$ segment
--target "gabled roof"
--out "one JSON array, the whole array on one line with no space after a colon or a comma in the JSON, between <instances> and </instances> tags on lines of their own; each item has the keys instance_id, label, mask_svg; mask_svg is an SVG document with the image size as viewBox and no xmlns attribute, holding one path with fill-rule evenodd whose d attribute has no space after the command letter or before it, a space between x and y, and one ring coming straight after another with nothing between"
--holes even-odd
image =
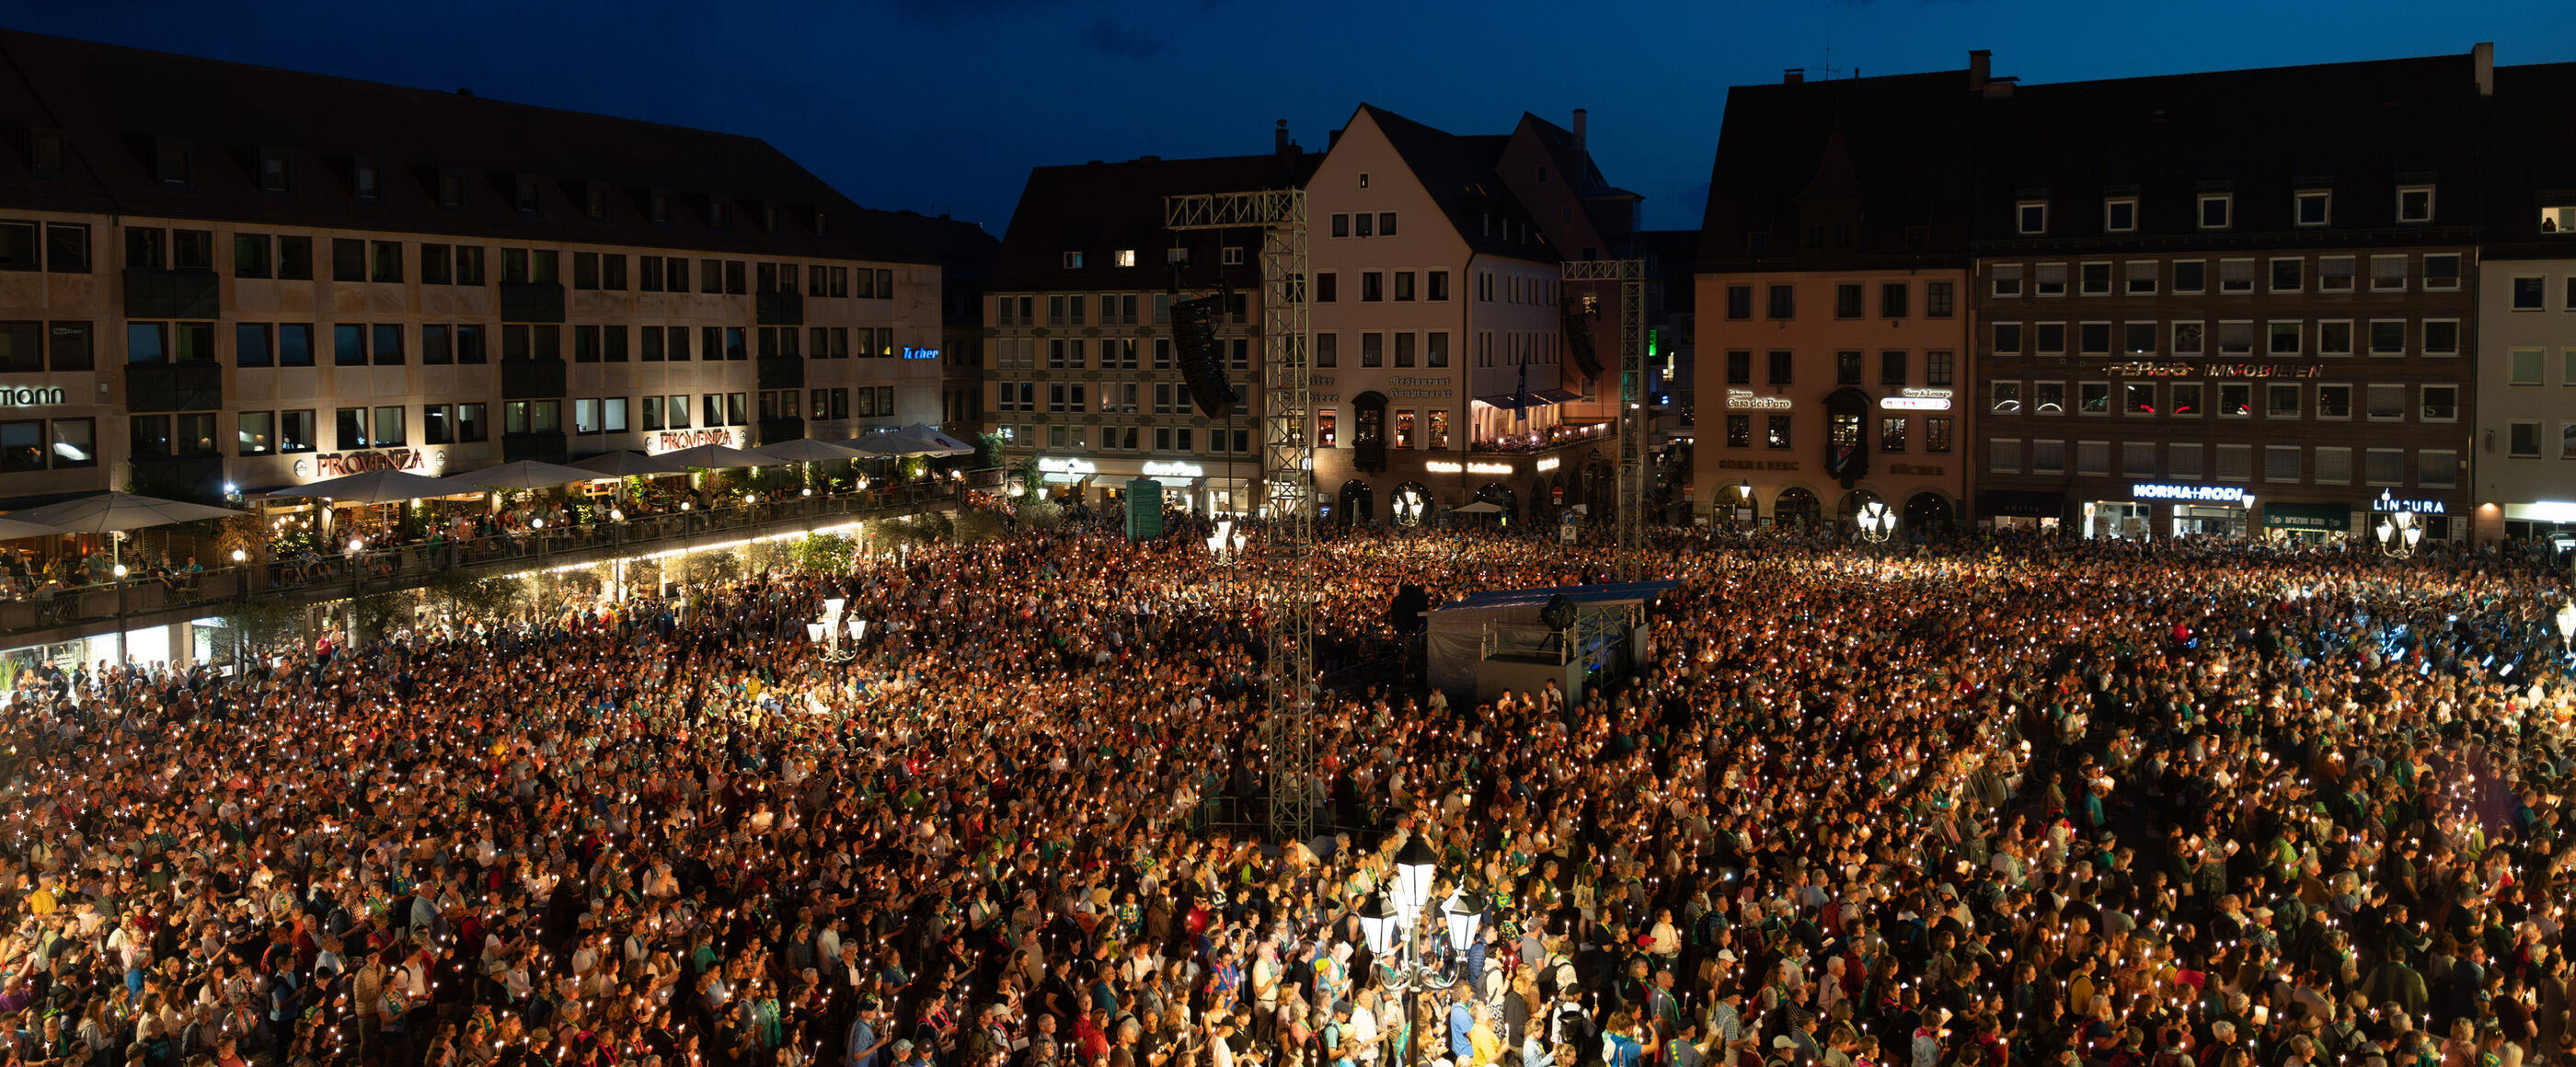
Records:
<instances>
[{"instance_id":1,"label":"gabled roof","mask_svg":"<svg viewBox=\"0 0 2576 1067\"><path fill-rule=\"evenodd\" d=\"M12 31L0 31L0 124L16 134L0 152L0 198L20 208L446 235L685 248L715 252L929 262L926 251L758 138ZM59 174L34 174L31 142L36 129L61 132L65 157ZM286 161L290 188L281 194L260 188L265 157ZM158 158L165 149L185 154L187 181L163 181ZM353 187L362 162L380 178L382 198L361 202ZM438 202L443 177L461 178L464 202L451 208ZM521 213L515 202L520 179L534 179L539 209ZM653 192L669 194L670 221L656 224L649 215ZM725 203L730 225L708 225L710 203ZM588 217L589 192L605 193L601 218ZM765 229L768 208L777 208L777 231Z\"/></svg>"},{"instance_id":2,"label":"gabled roof","mask_svg":"<svg viewBox=\"0 0 2576 1067\"><path fill-rule=\"evenodd\" d=\"M1165 196L1237 192L1302 186L1322 157L1294 151L1282 154L1175 160L1146 157L1127 162L1033 168L1003 239L987 288L993 290L1104 289L1162 289L1173 283L1165 252L1175 246L1188 250L1187 265L1178 283L1183 288L1210 288L1222 281L1244 290L1260 285L1258 230L1173 232L1163 227ZM1245 247L1244 263L1234 267L1222 266L1222 246ZM1123 250L1137 253L1135 267L1117 267L1113 254ZM1082 252L1082 267L1066 267L1065 253Z\"/></svg>"},{"instance_id":3,"label":"gabled roof","mask_svg":"<svg viewBox=\"0 0 2576 1067\"><path fill-rule=\"evenodd\" d=\"M1440 206L1454 231L1476 252L1551 262L1561 256L1544 245L1540 229L1495 171L1495 163L1510 139L1507 135L1454 135L1365 103L1358 110L1371 118L1415 177Z\"/></svg>"},{"instance_id":4,"label":"gabled roof","mask_svg":"<svg viewBox=\"0 0 2576 1067\"><path fill-rule=\"evenodd\" d=\"M1793 266L1800 258L1802 200L1810 206L1832 198L1859 220L1851 251L1861 261L1963 259L1967 143L1972 101L1965 70L1945 72L1732 87L1710 178L1698 265L1705 272Z\"/></svg>"}]
</instances>

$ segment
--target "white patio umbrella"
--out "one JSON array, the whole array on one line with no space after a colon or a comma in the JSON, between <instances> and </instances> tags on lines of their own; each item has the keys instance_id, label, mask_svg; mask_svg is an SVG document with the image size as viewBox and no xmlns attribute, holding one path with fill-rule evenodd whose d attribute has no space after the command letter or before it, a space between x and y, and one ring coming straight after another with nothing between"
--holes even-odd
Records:
<instances>
[{"instance_id":1,"label":"white patio umbrella","mask_svg":"<svg viewBox=\"0 0 2576 1067\"><path fill-rule=\"evenodd\" d=\"M443 480L385 468L269 492L265 496L325 499L372 504L390 503L419 498L451 495L468 490L447 485Z\"/></svg>"},{"instance_id":2,"label":"white patio umbrella","mask_svg":"<svg viewBox=\"0 0 2576 1067\"><path fill-rule=\"evenodd\" d=\"M1490 502L1478 501L1452 510L1456 513L1463 514L1489 514L1502 512L1503 508Z\"/></svg>"},{"instance_id":3,"label":"white patio umbrella","mask_svg":"<svg viewBox=\"0 0 2576 1067\"><path fill-rule=\"evenodd\" d=\"M902 431L879 431L841 442L843 446L871 456L884 457L935 456L950 454L945 447Z\"/></svg>"},{"instance_id":4,"label":"white patio umbrella","mask_svg":"<svg viewBox=\"0 0 2576 1067\"><path fill-rule=\"evenodd\" d=\"M708 468L730 468L774 466L791 462L759 453L718 444L706 444L659 454L654 459L687 467Z\"/></svg>"},{"instance_id":5,"label":"white patio umbrella","mask_svg":"<svg viewBox=\"0 0 2576 1067\"><path fill-rule=\"evenodd\" d=\"M535 461L524 460L451 476L435 480L448 487L443 495L469 492L487 488L532 489L605 479L613 476L579 468Z\"/></svg>"},{"instance_id":6,"label":"white patio umbrella","mask_svg":"<svg viewBox=\"0 0 2576 1067\"><path fill-rule=\"evenodd\" d=\"M975 450L974 446L927 424L918 422L905 426L901 432L950 450L951 455L970 454Z\"/></svg>"},{"instance_id":7,"label":"white patio umbrella","mask_svg":"<svg viewBox=\"0 0 2576 1067\"><path fill-rule=\"evenodd\" d=\"M783 462L794 463L826 462L851 458L865 455L859 450L842 445L805 438L801 438L762 446L748 451Z\"/></svg>"},{"instance_id":8,"label":"white patio umbrella","mask_svg":"<svg viewBox=\"0 0 2576 1067\"><path fill-rule=\"evenodd\" d=\"M208 519L219 519L245 514L234 510L119 492L106 492L46 506L9 513L6 518L71 533L106 533Z\"/></svg>"},{"instance_id":9,"label":"white patio umbrella","mask_svg":"<svg viewBox=\"0 0 2576 1067\"><path fill-rule=\"evenodd\" d=\"M55 535L68 532L58 528L4 516L0 516L0 540L11 540L30 537Z\"/></svg>"}]
</instances>

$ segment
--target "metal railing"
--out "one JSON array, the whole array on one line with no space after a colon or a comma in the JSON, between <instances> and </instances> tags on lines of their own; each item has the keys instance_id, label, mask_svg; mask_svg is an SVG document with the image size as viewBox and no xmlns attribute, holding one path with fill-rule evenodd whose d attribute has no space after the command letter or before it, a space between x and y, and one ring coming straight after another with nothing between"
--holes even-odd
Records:
<instances>
[{"instance_id":1,"label":"metal railing","mask_svg":"<svg viewBox=\"0 0 2576 1067\"><path fill-rule=\"evenodd\" d=\"M965 478L702 508L459 539L440 536L325 555L253 561L190 572L152 573L137 569L124 580L24 593L0 602L0 641L62 629L114 629L167 622L154 616L185 609L208 615L256 599L322 600L415 587L442 573L461 570L499 573L683 548L705 541L758 535L788 524L891 518L954 507L971 491L997 488L1004 472L992 469L968 472Z\"/></svg>"}]
</instances>

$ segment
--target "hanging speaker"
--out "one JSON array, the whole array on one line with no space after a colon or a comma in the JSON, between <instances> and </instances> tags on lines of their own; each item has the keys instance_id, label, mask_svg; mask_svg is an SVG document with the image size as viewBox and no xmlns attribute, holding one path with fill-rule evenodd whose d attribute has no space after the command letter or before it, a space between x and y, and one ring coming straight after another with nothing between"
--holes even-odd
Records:
<instances>
[{"instance_id":1,"label":"hanging speaker","mask_svg":"<svg viewBox=\"0 0 2576 1067\"><path fill-rule=\"evenodd\" d=\"M1215 335L1216 324L1224 309L1222 294L1175 302L1170 309L1173 348L1187 387L1197 408L1209 418L1224 418L1230 414L1241 398L1226 380L1221 343Z\"/></svg>"},{"instance_id":2,"label":"hanging speaker","mask_svg":"<svg viewBox=\"0 0 2576 1067\"><path fill-rule=\"evenodd\" d=\"M1565 295L1561 300L1562 329L1565 339L1565 346L1574 367L1581 377L1591 379L1600 377L1604 369L1598 359L1592 327L1599 317L1597 302L1588 295Z\"/></svg>"}]
</instances>

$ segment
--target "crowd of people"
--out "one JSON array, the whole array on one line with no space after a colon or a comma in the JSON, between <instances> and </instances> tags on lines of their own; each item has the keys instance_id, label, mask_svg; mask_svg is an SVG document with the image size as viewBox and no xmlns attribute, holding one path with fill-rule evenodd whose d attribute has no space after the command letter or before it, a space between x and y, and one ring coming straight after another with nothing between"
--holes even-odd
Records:
<instances>
[{"instance_id":1,"label":"crowd of people","mask_svg":"<svg viewBox=\"0 0 2576 1067\"><path fill-rule=\"evenodd\" d=\"M1469 592L1603 580L1606 548L1470 535L1347 534L1325 545L1315 570L1319 655L1338 680L1318 714L1315 839L1282 840L1228 813L1265 794L1259 563L1221 564L1186 533L1140 544L1078 526L862 559L844 573L763 573L649 600L549 605L536 620L452 620L383 638L283 651L239 672L50 667L19 675L1 715L0 914L0 1067L505 1067L537 1060L597 1067L2007 1067L2511 1067L2576 1064L2563 923L2570 665L2549 615L2569 593L2563 577L2528 557L2469 550L2398 563L2354 554L1978 538L1922 546L1894 561L1776 535L1661 534L1646 569L1671 580L1634 677L1479 697L1415 689L1387 605L1409 583L1438 603ZM1463 950L1430 911L1389 960L1362 935L1400 855L1437 859L1433 894L1479 916ZM868 623L849 663L826 662L806 627L829 595ZM1432 976L1394 989L1399 959Z\"/></svg>"}]
</instances>

